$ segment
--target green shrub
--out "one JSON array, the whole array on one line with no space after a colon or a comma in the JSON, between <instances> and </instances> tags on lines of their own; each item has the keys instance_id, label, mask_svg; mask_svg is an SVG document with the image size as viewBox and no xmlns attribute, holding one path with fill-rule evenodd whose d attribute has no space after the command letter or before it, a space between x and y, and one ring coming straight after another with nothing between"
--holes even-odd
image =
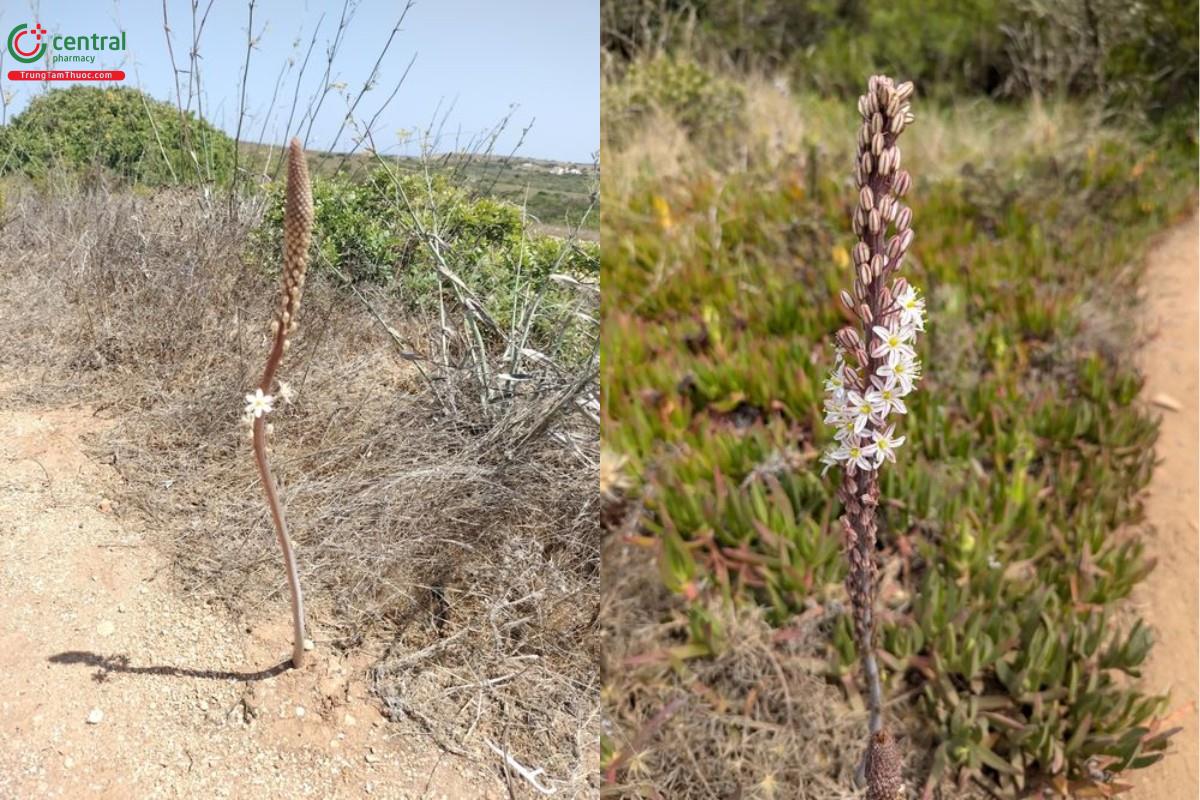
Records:
<instances>
[{"instance_id":1,"label":"green shrub","mask_svg":"<svg viewBox=\"0 0 1200 800\"><path fill-rule=\"evenodd\" d=\"M1183 107L1194 117L1197 101L1196 75L1200 62L1197 0L1134 3L1112 0L899 0L885 3L773 0L746 0L736 3L699 0L665 3L654 0L613 0L604 4L602 43L606 51L621 60L678 58L681 51L703 53L706 63L733 62L741 68L790 73L798 89L850 95L857 93L862 76L880 71L916 81L924 96L946 98L963 94L997 94L1014 97L1053 93L1097 96L1122 113L1134 111L1156 118Z\"/></svg>"},{"instance_id":2,"label":"green shrub","mask_svg":"<svg viewBox=\"0 0 1200 800\"><path fill-rule=\"evenodd\" d=\"M229 136L189 114L182 119L176 107L153 99L136 89L125 87L105 88L78 86L40 94L0 132L0 153L8 157L6 169L40 177L55 166L77 171L101 167L129 180L151 184L228 180L232 170L233 143Z\"/></svg>"},{"instance_id":3,"label":"green shrub","mask_svg":"<svg viewBox=\"0 0 1200 800\"><path fill-rule=\"evenodd\" d=\"M663 111L695 136L702 131L719 132L736 122L742 111L745 99L742 89L737 82L722 78L688 58L658 55L631 63L621 82L613 86L604 99L606 126L614 124L609 115L619 114L631 121L636 121L652 111Z\"/></svg>"},{"instance_id":4,"label":"green shrub","mask_svg":"<svg viewBox=\"0 0 1200 800\"><path fill-rule=\"evenodd\" d=\"M990 159L920 183L914 194L914 283L928 288L930 328L919 353L928 373L906 419L910 464L883 474L885 560L900 568L885 579L881 659L893 694L915 684L920 698L912 718L931 726L937 738L934 769L976 776L1008 798L1039 780L1080 789L1098 768L1114 773L1159 759L1167 741L1148 724L1164 710L1164 698L1145 696L1133 682L1150 646L1150 634L1120 603L1148 572L1139 540L1124 533L1141 517L1139 493L1151 476L1156 423L1134 400L1141 382L1117 329L1138 277L1129 271L1147 237L1184 209L1195 180L1193 150L1112 136L1061 153L997 148ZM639 480L644 527L658 545L664 583L693 602L694 619L717 597L763 605L778 625L812 603L839 603L843 570L833 483L819 476L814 459L830 435L821 421L822 384L841 317L833 298L844 277L849 203L837 146L830 163L782 164L762 171L672 179L605 173L603 436ZM829 674L844 677L856 655L844 617L828 645ZM697 653L721 647L722 633L710 621L690 631Z\"/></svg>"},{"instance_id":5,"label":"green shrub","mask_svg":"<svg viewBox=\"0 0 1200 800\"><path fill-rule=\"evenodd\" d=\"M480 298L491 316L504 326L510 325L518 297L530 290L542 293L548 306L567 305L573 293L548 279L555 272L595 279L599 268L599 247L590 243L567 244L561 239L536 233L514 204L476 195L442 175L427 180L423 174L396 174L380 168L361 181L340 177L313 179L315 215L312 270L331 272L340 280L393 287L418 308L435 308L438 302L436 260L418 228L438 234L447 266ZM277 269L283 209L283 194L282 185L270 187L263 220L252 235L251 258L269 269ZM412 213L402 198L406 196L411 203Z\"/></svg>"}]
</instances>

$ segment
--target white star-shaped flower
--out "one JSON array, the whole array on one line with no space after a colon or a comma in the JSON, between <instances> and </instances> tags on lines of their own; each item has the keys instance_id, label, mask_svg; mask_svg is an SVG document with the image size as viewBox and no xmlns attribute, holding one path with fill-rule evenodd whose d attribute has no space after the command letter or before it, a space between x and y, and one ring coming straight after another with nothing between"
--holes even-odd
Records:
<instances>
[{"instance_id":1,"label":"white star-shaped flower","mask_svg":"<svg viewBox=\"0 0 1200 800\"><path fill-rule=\"evenodd\" d=\"M909 342L915 334L911 328L893 325L890 329L879 326L873 326L872 330L877 338L877 342L871 352L871 356L878 358L886 356L889 364L894 364L904 358L911 359L915 358L915 351Z\"/></svg>"},{"instance_id":2,"label":"white star-shaped flower","mask_svg":"<svg viewBox=\"0 0 1200 800\"><path fill-rule=\"evenodd\" d=\"M851 390L847 392L846 400L847 414L853 422L853 430L855 434L861 433L874 414L874 409L868 400L856 391Z\"/></svg>"},{"instance_id":3,"label":"white star-shaped flower","mask_svg":"<svg viewBox=\"0 0 1200 800\"><path fill-rule=\"evenodd\" d=\"M903 414L907 414L907 409L899 391L899 387L889 386L886 382L877 377L872 380L876 383L877 389L867 392L865 398L880 417L885 417L893 411Z\"/></svg>"},{"instance_id":4,"label":"white star-shaped flower","mask_svg":"<svg viewBox=\"0 0 1200 800\"><path fill-rule=\"evenodd\" d=\"M911 393L915 382L920 378L920 363L914 359L905 359L901 358L894 362L885 363L876 370L876 374L885 379L885 386L898 390L901 397Z\"/></svg>"},{"instance_id":5,"label":"white star-shaped flower","mask_svg":"<svg viewBox=\"0 0 1200 800\"><path fill-rule=\"evenodd\" d=\"M254 394L245 394L246 406L244 414L257 418L261 417L265 414L270 413L273 409L274 398L270 395L265 395L261 389L256 389Z\"/></svg>"},{"instance_id":6,"label":"white star-shaped flower","mask_svg":"<svg viewBox=\"0 0 1200 800\"><path fill-rule=\"evenodd\" d=\"M900 324L904 327L908 327L918 331L924 331L924 320L925 300L919 297L915 288L910 284L896 300L898 306L900 310Z\"/></svg>"},{"instance_id":7,"label":"white star-shaped flower","mask_svg":"<svg viewBox=\"0 0 1200 800\"><path fill-rule=\"evenodd\" d=\"M843 444L833 452L833 457L838 461L843 461L848 465L864 470L875 470L876 445L864 445L856 441L850 441Z\"/></svg>"},{"instance_id":8,"label":"white star-shaped flower","mask_svg":"<svg viewBox=\"0 0 1200 800\"><path fill-rule=\"evenodd\" d=\"M894 425L888 427L887 431L876 431L873 435L873 445L876 464L881 465L885 460L895 462L895 449L904 443L906 436L894 437Z\"/></svg>"}]
</instances>

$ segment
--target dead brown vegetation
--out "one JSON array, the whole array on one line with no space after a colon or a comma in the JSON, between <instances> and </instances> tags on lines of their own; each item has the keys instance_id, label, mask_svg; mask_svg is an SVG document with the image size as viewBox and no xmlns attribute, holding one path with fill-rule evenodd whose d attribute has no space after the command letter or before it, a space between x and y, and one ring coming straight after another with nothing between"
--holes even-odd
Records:
<instances>
[{"instance_id":1,"label":"dead brown vegetation","mask_svg":"<svg viewBox=\"0 0 1200 800\"><path fill-rule=\"evenodd\" d=\"M575 382L592 386L593 365L502 398L509 412L480 409L468 344L449 336L450 363L440 361L443 329L435 314L419 317L382 289L337 287L315 275L307 285L307 322L296 338L283 376L295 397L274 412L273 462L288 509L318 646L381 646L383 654L373 671L374 686L390 715L432 735L448 750L462 751L502 770L519 797L531 791L496 749L527 767L545 769L540 781L567 796L586 793L596 780L598 719L595 636L598 572L597 431L593 421L562 399ZM137 191L60 185L52 189L10 191L0 233L0 367L29 379L7 394L7 403L88 401L116 422L94 445L96 455L114 465L125 480L124 507L144 517L173 555L183 589L224 602L238 614L285 601L270 520L262 504L240 417L242 396L257 378L277 279L242 259L250 222L194 190Z\"/></svg>"},{"instance_id":2,"label":"dead brown vegetation","mask_svg":"<svg viewBox=\"0 0 1200 800\"><path fill-rule=\"evenodd\" d=\"M772 629L758 609L712 609L729 645L713 657L680 658L687 640L688 614L680 600L662 586L653 554L615 532L604 545L604 583L601 602L602 692L610 715L604 728L612 736L618 762L600 796L614 798L734 797L809 800L849 800L862 794L850 788L862 754L861 738L867 712L857 691L852 694L855 709L847 714L845 689L828 680L824 644L841 609L834 603L813 607L786 629ZM927 767L928 743L904 739L905 775L911 786ZM960 797L976 798L970 790Z\"/></svg>"}]
</instances>

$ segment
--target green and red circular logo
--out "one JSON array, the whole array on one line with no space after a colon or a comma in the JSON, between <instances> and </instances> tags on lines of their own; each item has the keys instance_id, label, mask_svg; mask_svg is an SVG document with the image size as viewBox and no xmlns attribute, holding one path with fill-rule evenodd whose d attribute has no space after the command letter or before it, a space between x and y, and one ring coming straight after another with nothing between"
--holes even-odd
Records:
<instances>
[{"instance_id":1,"label":"green and red circular logo","mask_svg":"<svg viewBox=\"0 0 1200 800\"><path fill-rule=\"evenodd\" d=\"M9 53L18 61L24 63L31 63L43 57L48 48L45 38L48 32L38 23L32 28L23 23L13 28L8 37L7 45Z\"/></svg>"}]
</instances>

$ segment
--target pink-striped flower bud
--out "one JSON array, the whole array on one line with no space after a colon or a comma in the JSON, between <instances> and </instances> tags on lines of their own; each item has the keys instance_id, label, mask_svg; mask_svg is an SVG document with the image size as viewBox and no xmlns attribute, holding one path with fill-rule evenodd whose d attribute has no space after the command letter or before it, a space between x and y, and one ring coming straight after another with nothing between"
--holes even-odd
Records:
<instances>
[{"instance_id":1,"label":"pink-striped flower bud","mask_svg":"<svg viewBox=\"0 0 1200 800\"><path fill-rule=\"evenodd\" d=\"M867 263L870 259L871 254L870 249L866 243L860 241L853 247L853 258L855 265L860 264Z\"/></svg>"}]
</instances>

